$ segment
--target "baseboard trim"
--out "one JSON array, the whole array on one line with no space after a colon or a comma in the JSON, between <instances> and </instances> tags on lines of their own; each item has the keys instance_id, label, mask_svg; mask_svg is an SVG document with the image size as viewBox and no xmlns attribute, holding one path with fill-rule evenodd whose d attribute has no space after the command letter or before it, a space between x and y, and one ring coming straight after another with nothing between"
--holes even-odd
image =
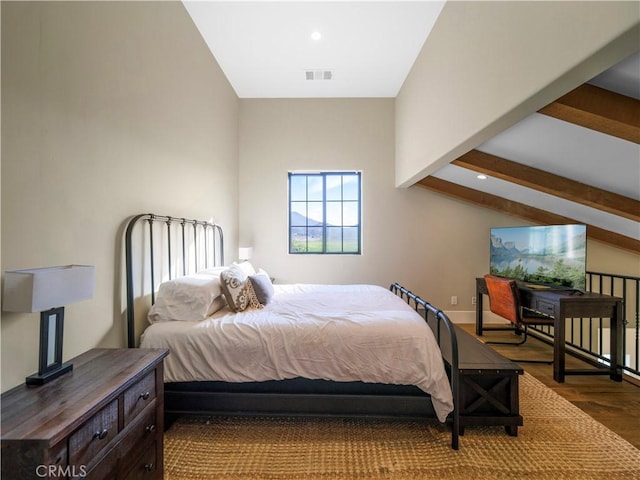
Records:
<instances>
[{"instance_id":1,"label":"baseboard trim","mask_svg":"<svg viewBox=\"0 0 640 480\"><path fill-rule=\"evenodd\" d=\"M476 320L476 310L471 311L445 311L445 313L453 323L460 324L475 324ZM490 311L483 311L483 325L500 324L508 324L509 322L494 314Z\"/></svg>"}]
</instances>

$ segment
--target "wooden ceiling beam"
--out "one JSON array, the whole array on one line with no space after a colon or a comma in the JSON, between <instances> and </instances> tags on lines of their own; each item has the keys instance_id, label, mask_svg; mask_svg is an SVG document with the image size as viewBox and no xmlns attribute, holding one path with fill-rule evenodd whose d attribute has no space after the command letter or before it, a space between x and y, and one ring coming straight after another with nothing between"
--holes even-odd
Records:
<instances>
[{"instance_id":1,"label":"wooden ceiling beam","mask_svg":"<svg viewBox=\"0 0 640 480\"><path fill-rule=\"evenodd\" d=\"M452 164L507 181L597 209L635 221L640 223L640 201L591 186L493 155L476 150L473 150L453 161Z\"/></svg>"},{"instance_id":2,"label":"wooden ceiling beam","mask_svg":"<svg viewBox=\"0 0 640 480\"><path fill-rule=\"evenodd\" d=\"M520 203L446 181L429 175L414 185L451 197L483 207L492 209L510 215L519 217L537 224L552 224L583 223L570 218L555 214ZM587 237L637 254L640 253L640 241L633 238L622 235L597 227L587 224Z\"/></svg>"},{"instance_id":3,"label":"wooden ceiling beam","mask_svg":"<svg viewBox=\"0 0 640 480\"><path fill-rule=\"evenodd\" d=\"M640 100L610 91L588 84L583 84L552 103L542 108L538 112L558 119L636 143L640 145Z\"/></svg>"}]
</instances>

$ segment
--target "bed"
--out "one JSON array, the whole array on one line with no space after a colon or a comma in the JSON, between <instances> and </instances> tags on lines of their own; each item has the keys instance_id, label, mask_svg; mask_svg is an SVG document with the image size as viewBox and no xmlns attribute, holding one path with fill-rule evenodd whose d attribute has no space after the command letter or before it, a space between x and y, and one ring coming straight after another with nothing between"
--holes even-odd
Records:
<instances>
[{"instance_id":1,"label":"bed","mask_svg":"<svg viewBox=\"0 0 640 480\"><path fill-rule=\"evenodd\" d=\"M301 415L365 416L414 418L433 417L452 426L451 448L458 449L459 417L455 408L458 389L456 332L445 314L395 282L389 289L372 285L272 285L267 273L257 270L248 262L225 264L222 228L210 222L143 213L129 219L125 233L127 317L128 347L168 348L171 352L165 361L165 410L168 425L173 417L186 414Z\"/></svg>"}]
</instances>

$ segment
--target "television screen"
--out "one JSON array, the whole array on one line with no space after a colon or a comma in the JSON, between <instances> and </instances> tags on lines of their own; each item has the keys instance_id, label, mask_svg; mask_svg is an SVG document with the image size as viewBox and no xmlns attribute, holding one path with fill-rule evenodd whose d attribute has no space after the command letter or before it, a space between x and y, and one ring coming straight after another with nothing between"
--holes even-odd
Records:
<instances>
[{"instance_id":1,"label":"television screen","mask_svg":"<svg viewBox=\"0 0 640 480\"><path fill-rule=\"evenodd\" d=\"M561 286L581 290L585 289L586 254L586 225L563 225L506 227L490 228L490 272L495 275L523 280L531 283Z\"/></svg>"}]
</instances>

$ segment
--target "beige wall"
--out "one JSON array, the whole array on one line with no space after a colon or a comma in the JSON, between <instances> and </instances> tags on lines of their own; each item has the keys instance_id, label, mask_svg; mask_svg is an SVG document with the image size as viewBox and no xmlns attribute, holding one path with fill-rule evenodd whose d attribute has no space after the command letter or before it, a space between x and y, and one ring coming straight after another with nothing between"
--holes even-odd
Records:
<instances>
[{"instance_id":1,"label":"beige wall","mask_svg":"<svg viewBox=\"0 0 640 480\"><path fill-rule=\"evenodd\" d=\"M228 262L235 258L238 243L254 246L253 263L266 269L280 282L364 282L385 285L397 280L447 311L451 294L460 297L455 317L469 318L475 278L488 270L488 228L526 223L518 219L473 206L419 188L395 189L395 103L394 99L238 100L180 3L157 2L99 3L2 3L2 270L71 263L87 263L97 266L96 298L66 307L65 359L95 346L124 346L121 293L121 233L125 217L145 211L217 220L225 229ZM292 169L362 169L363 173L363 256L291 256L287 254L287 172ZM2 390L9 388L37 369L38 314L2 314ZM590 269L638 275L638 256L589 242Z\"/></svg>"},{"instance_id":2,"label":"beige wall","mask_svg":"<svg viewBox=\"0 0 640 480\"><path fill-rule=\"evenodd\" d=\"M394 186L394 103L392 99L334 99L330 100L241 100L240 129L240 244L254 246L252 263L263 268L280 282L341 283L365 282L387 286L396 280L446 311L457 321L472 321L474 308L470 298L475 295L475 278L488 272L489 256L489 228L496 226L527 225L526 221L445 197L417 187L401 189ZM288 255L287 248L287 172L291 170L316 170L357 169L363 171L363 255ZM590 270L639 276L640 256L590 241L588 245L588 266ZM459 303L455 308L449 304L451 295L457 295Z\"/></svg>"},{"instance_id":3,"label":"beige wall","mask_svg":"<svg viewBox=\"0 0 640 480\"><path fill-rule=\"evenodd\" d=\"M394 184L394 99L335 99L331 100L241 100L240 147L240 243L254 246L253 264L263 268L280 282L341 283L363 282L387 286L396 280L443 308L448 306L451 295L459 295L460 307L470 310L475 276L485 273L488 265L488 234L490 226L508 224L508 217L446 198L417 187L398 189ZM323 170L362 169L363 255L288 255L287 247L287 172L291 170Z\"/></svg>"},{"instance_id":4,"label":"beige wall","mask_svg":"<svg viewBox=\"0 0 640 480\"><path fill-rule=\"evenodd\" d=\"M589 241L587 245L587 269L594 272L609 273L631 276L640 277L640 255L624 250L614 248L606 244L595 241Z\"/></svg>"},{"instance_id":5,"label":"beige wall","mask_svg":"<svg viewBox=\"0 0 640 480\"><path fill-rule=\"evenodd\" d=\"M396 99L396 185L411 185L497 134L636 51L640 42L640 10L636 2L555 1L551 2L447 1Z\"/></svg>"},{"instance_id":6,"label":"beige wall","mask_svg":"<svg viewBox=\"0 0 640 480\"><path fill-rule=\"evenodd\" d=\"M238 99L180 2L2 2L2 270L75 263L96 265L95 298L66 307L64 354L65 360L95 346L125 346L121 294L122 225L128 216L145 212L210 219L225 225L229 252L237 242L238 134ZM25 376L37 371L38 314L3 314L1 324L2 391L23 381Z\"/></svg>"}]
</instances>

